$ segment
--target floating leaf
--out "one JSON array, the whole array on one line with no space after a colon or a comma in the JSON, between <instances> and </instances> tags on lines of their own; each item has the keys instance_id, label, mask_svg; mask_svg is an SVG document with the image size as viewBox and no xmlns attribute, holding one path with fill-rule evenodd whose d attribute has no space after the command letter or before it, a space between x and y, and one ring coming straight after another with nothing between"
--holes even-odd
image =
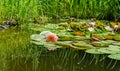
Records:
<instances>
[{"instance_id":1,"label":"floating leaf","mask_svg":"<svg viewBox=\"0 0 120 71\"><path fill-rule=\"evenodd\" d=\"M95 42L93 42L92 45L98 47L105 47L109 45L109 44L102 41L101 42L97 41Z\"/></svg>"},{"instance_id":2,"label":"floating leaf","mask_svg":"<svg viewBox=\"0 0 120 71\"><path fill-rule=\"evenodd\" d=\"M110 40L106 40L104 41L97 41L92 43L93 46L100 47L104 47L108 46L113 43L117 41Z\"/></svg>"},{"instance_id":3,"label":"floating leaf","mask_svg":"<svg viewBox=\"0 0 120 71\"><path fill-rule=\"evenodd\" d=\"M40 34L40 35L46 37L44 36L48 36L46 35L53 32L50 31L42 31Z\"/></svg>"},{"instance_id":4,"label":"floating leaf","mask_svg":"<svg viewBox=\"0 0 120 71\"><path fill-rule=\"evenodd\" d=\"M69 44L73 43L73 41L63 41L64 43L68 43Z\"/></svg>"},{"instance_id":5,"label":"floating leaf","mask_svg":"<svg viewBox=\"0 0 120 71\"><path fill-rule=\"evenodd\" d=\"M68 47L73 46L71 44L63 42L59 42L59 41L54 44L61 46L62 46L66 48L70 48Z\"/></svg>"},{"instance_id":6,"label":"floating leaf","mask_svg":"<svg viewBox=\"0 0 120 71\"><path fill-rule=\"evenodd\" d=\"M59 40L62 41L78 41L85 40L87 38L84 36L77 36L65 35L61 35L60 37L59 35Z\"/></svg>"},{"instance_id":7,"label":"floating leaf","mask_svg":"<svg viewBox=\"0 0 120 71\"><path fill-rule=\"evenodd\" d=\"M97 50L103 53L110 54L116 53L120 53L120 49L119 48L111 47L106 48L108 47L104 48L101 48Z\"/></svg>"},{"instance_id":8,"label":"floating leaf","mask_svg":"<svg viewBox=\"0 0 120 71\"><path fill-rule=\"evenodd\" d=\"M120 46L120 42L115 42L117 43L113 43L113 45L117 45Z\"/></svg>"},{"instance_id":9,"label":"floating leaf","mask_svg":"<svg viewBox=\"0 0 120 71\"><path fill-rule=\"evenodd\" d=\"M115 37L111 35L107 35L106 34L105 39L110 40L111 40Z\"/></svg>"},{"instance_id":10,"label":"floating leaf","mask_svg":"<svg viewBox=\"0 0 120 71\"><path fill-rule=\"evenodd\" d=\"M46 48L63 48L60 46L56 45L52 43L48 43L44 45Z\"/></svg>"},{"instance_id":11,"label":"floating leaf","mask_svg":"<svg viewBox=\"0 0 120 71\"><path fill-rule=\"evenodd\" d=\"M87 38L84 36L72 36L71 39L71 41L78 41L85 40Z\"/></svg>"},{"instance_id":12,"label":"floating leaf","mask_svg":"<svg viewBox=\"0 0 120 71\"><path fill-rule=\"evenodd\" d=\"M59 36L59 39L57 40L64 41L70 41L71 40L70 36L64 35L63 36Z\"/></svg>"},{"instance_id":13,"label":"floating leaf","mask_svg":"<svg viewBox=\"0 0 120 71\"><path fill-rule=\"evenodd\" d=\"M87 48L92 48L93 46L89 44L85 43L73 43L72 42L73 46L84 48L89 49Z\"/></svg>"},{"instance_id":14,"label":"floating leaf","mask_svg":"<svg viewBox=\"0 0 120 71\"><path fill-rule=\"evenodd\" d=\"M113 39L117 41L120 41L120 36L114 36Z\"/></svg>"},{"instance_id":15,"label":"floating leaf","mask_svg":"<svg viewBox=\"0 0 120 71\"><path fill-rule=\"evenodd\" d=\"M106 41L101 41L101 44L105 45L109 45L116 42L117 41L111 40L104 40Z\"/></svg>"},{"instance_id":16,"label":"floating leaf","mask_svg":"<svg viewBox=\"0 0 120 71\"><path fill-rule=\"evenodd\" d=\"M79 47L71 45L70 48L72 48L78 50L83 50L90 49L90 47Z\"/></svg>"},{"instance_id":17,"label":"floating leaf","mask_svg":"<svg viewBox=\"0 0 120 71\"><path fill-rule=\"evenodd\" d=\"M102 40L105 38L101 35L95 34L94 34L91 36L99 39Z\"/></svg>"},{"instance_id":18,"label":"floating leaf","mask_svg":"<svg viewBox=\"0 0 120 71\"><path fill-rule=\"evenodd\" d=\"M120 46L114 45L109 45L109 48L119 48L120 50Z\"/></svg>"},{"instance_id":19,"label":"floating leaf","mask_svg":"<svg viewBox=\"0 0 120 71\"><path fill-rule=\"evenodd\" d=\"M73 35L78 36L85 36L85 33L84 32L74 31L73 30Z\"/></svg>"},{"instance_id":20,"label":"floating leaf","mask_svg":"<svg viewBox=\"0 0 120 71\"><path fill-rule=\"evenodd\" d=\"M44 37L45 38L46 37L38 34L34 34L30 36L31 39L37 41L45 41Z\"/></svg>"},{"instance_id":21,"label":"floating leaf","mask_svg":"<svg viewBox=\"0 0 120 71\"><path fill-rule=\"evenodd\" d=\"M111 40L105 40L105 43L112 44L116 42L117 41Z\"/></svg>"},{"instance_id":22,"label":"floating leaf","mask_svg":"<svg viewBox=\"0 0 120 71\"><path fill-rule=\"evenodd\" d=\"M95 54L105 54L99 51L97 50L99 49L94 49L96 48L92 49L88 49L85 51L86 53Z\"/></svg>"},{"instance_id":23,"label":"floating leaf","mask_svg":"<svg viewBox=\"0 0 120 71\"><path fill-rule=\"evenodd\" d=\"M38 45L43 45L47 44L47 42L41 41L37 42L39 41L31 41L31 43Z\"/></svg>"},{"instance_id":24,"label":"floating leaf","mask_svg":"<svg viewBox=\"0 0 120 71\"><path fill-rule=\"evenodd\" d=\"M108 56L109 58L117 60L120 60L120 54L112 54Z\"/></svg>"},{"instance_id":25,"label":"floating leaf","mask_svg":"<svg viewBox=\"0 0 120 71\"><path fill-rule=\"evenodd\" d=\"M63 36L72 36L71 32L69 32L65 30L57 30L56 32L58 36L62 37Z\"/></svg>"}]
</instances>

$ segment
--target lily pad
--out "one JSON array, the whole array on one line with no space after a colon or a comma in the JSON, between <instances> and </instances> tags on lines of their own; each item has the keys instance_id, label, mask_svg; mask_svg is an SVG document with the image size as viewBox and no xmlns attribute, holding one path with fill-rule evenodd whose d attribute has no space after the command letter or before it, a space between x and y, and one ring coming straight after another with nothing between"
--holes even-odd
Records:
<instances>
[{"instance_id":1,"label":"lily pad","mask_svg":"<svg viewBox=\"0 0 120 71\"><path fill-rule=\"evenodd\" d=\"M120 46L120 42L115 42L117 43L113 43L113 45L117 45Z\"/></svg>"},{"instance_id":2,"label":"lily pad","mask_svg":"<svg viewBox=\"0 0 120 71\"><path fill-rule=\"evenodd\" d=\"M71 32L69 32L65 30L58 30L53 32L56 32L57 35L61 37L64 36L72 36Z\"/></svg>"},{"instance_id":3,"label":"lily pad","mask_svg":"<svg viewBox=\"0 0 120 71\"><path fill-rule=\"evenodd\" d=\"M113 43L117 42L116 41L110 40L104 40L106 41L101 41L93 42L92 45L98 47L106 47L112 44Z\"/></svg>"},{"instance_id":4,"label":"lily pad","mask_svg":"<svg viewBox=\"0 0 120 71\"><path fill-rule=\"evenodd\" d=\"M59 40L62 41L78 41L85 40L87 38L84 36L77 36L65 35L61 35L60 37L59 35Z\"/></svg>"},{"instance_id":5,"label":"lily pad","mask_svg":"<svg viewBox=\"0 0 120 71\"><path fill-rule=\"evenodd\" d=\"M51 31L44 31L40 33L40 35L46 37L47 34L52 33Z\"/></svg>"},{"instance_id":6,"label":"lily pad","mask_svg":"<svg viewBox=\"0 0 120 71\"><path fill-rule=\"evenodd\" d=\"M86 53L95 54L105 54L99 51L97 50L99 49L94 49L96 48L92 49L88 49L85 51Z\"/></svg>"},{"instance_id":7,"label":"lily pad","mask_svg":"<svg viewBox=\"0 0 120 71\"><path fill-rule=\"evenodd\" d=\"M46 37L39 34L34 34L30 36L31 39L35 41L45 41L44 37L45 38Z\"/></svg>"},{"instance_id":8,"label":"lily pad","mask_svg":"<svg viewBox=\"0 0 120 71\"><path fill-rule=\"evenodd\" d=\"M62 48L62 46L59 46L52 43L48 43L44 45L46 48Z\"/></svg>"},{"instance_id":9,"label":"lily pad","mask_svg":"<svg viewBox=\"0 0 120 71\"><path fill-rule=\"evenodd\" d=\"M66 42L59 42L59 41L55 43L56 45L61 46L65 48L72 48L78 50L82 50L87 49L89 48L78 47L74 46L70 43Z\"/></svg>"},{"instance_id":10,"label":"lily pad","mask_svg":"<svg viewBox=\"0 0 120 71\"><path fill-rule=\"evenodd\" d=\"M112 40L106 40L103 42L110 44L116 43L116 41Z\"/></svg>"},{"instance_id":11,"label":"lily pad","mask_svg":"<svg viewBox=\"0 0 120 71\"><path fill-rule=\"evenodd\" d=\"M63 41L64 43L68 43L69 44L73 43L73 41Z\"/></svg>"},{"instance_id":12,"label":"lily pad","mask_svg":"<svg viewBox=\"0 0 120 71\"><path fill-rule=\"evenodd\" d=\"M102 40L106 39L102 36L104 35L94 34L91 36L99 39Z\"/></svg>"},{"instance_id":13,"label":"lily pad","mask_svg":"<svg viewBox=\"0 0 120 71\"><path fill-rule=\"evenodd\" d=\"M56 45L66 47L64 48L68 48L73 45L71 45L71 44L63 42L59 42L59 41L55 43Z\"/></svg>"},{"instance_id":14,"label":"lily pad","mask_svg":"<svg viewBox=\"0 0 120 71\"><path fill-rule=\"evenodd\" d=\"M106 45L112 45L110 44L117 42L113 40L104 40L106 41L101 41L101 44Z\"/></svg>"},{"instance_id":15,"label":"lily pad","mask_svg":"<svg viewBox=\"0 0 120 71\"><path fill-rule=\"evenodd\" d=\"M111 35L107 35L106 34L105 39L110 40L111 40L115 37Z\"/></svg>"},{"instance_id":16,"label":"lily pad","mask_svg":"<svg viewBox=\"0 0 120 71\"><path fill-rule=\"evenodd\" d=\"M97 42L93 42L92 45L98 47L105 47L109 45L109 43L108 43L104 41L105 42L101 41L95 41Z\"/></svg>"},{"instance_id":17,"label":"lily pad","mask_svg":"<svg viewBox=\"0 0 120 71\"><path fill-rule=\"evenodd\" d=\"M93 46L89 44L85 43L80 43L82 44L78 43L73 43L72 42L73 46L84 48L89 49L87 48L92 48Z\"/></svg>"},{"instance_id":18,"label":"lily pad","mask_svg":"<svg viewBox=\"0 0 120 71\"><path fill-rule=\"evenodd\" d=\"M108 54L120 53L120 49L119 48L111 47L106 48L108 47L104 48L102 48L98 49L98 51L103 53Z\"/></svg>"},{"instance_id":19,"label":"lily pad","mask_svg":"<svg viewBox=\"0 0 120 71\"><path fill-rule=\"evenodd\" d=\"M90 46L89 48L87 47L81 47L73 46L73 45L69 47L72 48L76 50L83 50L90 49Z\"/></svg>"},{"instance_id":20,"label":"lily pad","mask_svg":"<svg viewBox=\"0 0 120 71\"><path fill-rule=\"evenodd\" d=\"M70 41L71 40L70 36L64 35L63 36L59 36L59 39L57 40L64 41Z\"/></svg>"},{"instance_id":21,"label":"lily pad","mask_svg":"<svg viewBox=\"0 0 120 71\"><path fill-rule=\"evenodd\" d=\"M117 41L120 41L120 36L114 36L114 38L113 39Z\"/></svg>"},{"instance_id":22,"label":"lily pad","mask_svg":"<svg viewBox=\"0 0 120 71\"><path fill-rule=\"evenodd\" d=\"M83 32L73 31L73 35L78 36L85 36L85 33Z\"/></svg>"},{"instance_id":23,"label":"lily pad","mask_svg":"<svg viewBox=\"0 0 120 71\"><path fill-rule=\"evenodd\" d=\"M120 54L112 54L108 56L109 58L117 60L120 60Z\"/></svg>"},{"instance_id":24,"label":"lily pad","mask_svg":"<svg viewBox=\"0 0 120 71\"><path fill-rule=\"evenodd\" d=\"M30 42L36 45L43 45L47 44L47 42L41 41L37 42L39 41L32 41Z\"/></svg>"},{"instance_id":25,"label":"lily pad","mask_svg":"<svg viewBox=\"0 0 120 71\"><path fill-rule=\"evenodd\" d=\"M109 45L109 48L119 48L120 50L120 46L114 45Z\"/></svg>"},{"instance_id":26,"label":"lily pad","mask_svg":"<svg viewBox=\"0 0 120 71\"><path fill-rule=\"evenodd\" d=\"M84 36L72 36L71 39L71 41L81 41L86 39L86 37Z\"/></svg>"}]
</instances>

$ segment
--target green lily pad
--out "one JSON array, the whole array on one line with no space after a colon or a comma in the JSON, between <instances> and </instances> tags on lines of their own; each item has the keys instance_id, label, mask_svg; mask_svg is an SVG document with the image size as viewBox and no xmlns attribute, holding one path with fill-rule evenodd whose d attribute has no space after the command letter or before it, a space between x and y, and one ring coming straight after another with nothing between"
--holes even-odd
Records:
<instances>
[{"instance_id":1,"label":"green lily pad","mask_svg":"<svg viewBox=\"0 0 120 71\"><path fill-rule=\"evenodd\" d=\"M116 48L120 49L120 46L114 45L109 45L109 48Z\"/></svg>"},{"instance_id":2,"label":"green lily pad","mask_svg":"<svg viewBox=\"0 0 120 71\"><path fill-rule=\"evenodd\" d=\"M56 45L61 46L65 48L71 48L79 50L87 49L85 48L84 48L80 47L82 48L74 46L70 43L66 42L62 41L64 42L62 42L59 41L55 43Z\"/></svg>"},{"instance_id":3,"label":"green lily pad","mask_svg":"<svg viewBox=\"0 0 120 71\"><path fill-rule=\"evenodd\" d=\"M107 48L102 48L98 49L98 51L106 54L111 54L116 53L120 53L120 49L119 48L111 47L105 47Z\"/></svg>"},{"instance_id":4,"label":"green lily pad","mask_svg":"<svg viewBox=\"0 0 120 71\"><path fill-rule=\"evenodd\" d=\"M120 41L120 36L114 36L114 38L113 39L117 41Z\"/></svg>"},{"instance_id":5,"label":"green lily pad","mask_svg":"<svg viewBox=\"0 0 120 71\"><path fill-rule=\"evenodd\" d=\"M32 41L30 42L36 45L43 45L47 44L47 42L41 41L37 42L39 41Z\"/></svg>"},{"instance_id":6,"label":"green lily pad","mask_svg":"<svg viewBox=\"0 0 120 71\"><path fill-rule=\"evenodd\" d=\"M109 45L107 42L100 41L102 42L97 41L95 42L93 42L92 45L96 47L105 47Z\"/></svg>"},{"instance_id":7,"label":"green lily pad","mask_svg":"<svg viewBox=\"0 0 120 71\"><path fill-rule=\"evenodd\" d=\"M112 44L113 43L117 42L113 40L106 40L104 41L97 41L92 43L93 46L100 47L106 47Z\"/></svg>"},{"instance_id":8,"label":"green lily pad","mask_svg":"<svg viewBox=\"0 0 120 71\"><path fill-rule=\"evenodd\" d=\"M69 44L73 43L73 41L63 41L64 43L68 43Z\"/></svg>"},{"instance_id":9,"label":"green lily pad","mask_svg":"<svg viewBox=\"0 0 120 71\"><path fill-rule=\"evenodd\" d=\"M72 42L73 46L85 48L92 48L93 46L89 44L85 43L80 43L82 44L78 43L73 43Z\"/></svg>"},{"instance_id":10,"label":"green lily pad","mask_svg":"<svg viewBox=\"0 0 120 71\"><path fill-rule=\"evenodd\" d=\"M90 49L90 47L81 47L73 46L73 45L69 47L72 48L76 50L83 50Z\"/></svg>"},{"instance_id":11,"label":"green lily pad","mask_svg":"<svg viewBox=\"0 0 120 71\"><path fill-rule=\"evenodd\" d=\"M81 41L86 39L86 37L84 36L72 36L71 39L73 41Z\"/></svg>"},{"instance_id":12,"label":"green lily pad","mask_svg":"<svg viewBox=\"0 0 120 71\"><path fill-rule=\"evenodd\" d=\"M95 54L105 54L99 51L97 50L99 49L94 49L96 48L92 49L88 49L85 51L86 53Z\"/></svg>"},{"instance_id":13,"label":"green lily pad","mask_svg":"<svg viewBox=\"0 0 120 71\"><path fill-rule=\"evenodd\" d=\"M30 36L31 39L35 41L45 41L44 37L45 38L46 37L38 34L34 34Z\"/></svg>"},{"instance_id":14,"label":"green lily pad","mask_svg":"<svg viewBox=\"0 0 120 71\"><path fill-rule=\"evenodd\" d=\"M62 41L81 41L86 39L86 37L84 36L77 36L65 35L61 35L60 37L59 35L59 40Z\"/></svg>"},{"instance_id":15,"label":"green lily pad","mask_svg":"<svg viewBox=\"0 0 120 71\"><path fill-rule=\"evenodd\" d=\"M52 43L48 43L44 45L46 48L62 48L62 46L59 46Z\"/></svg>"},{"instance_id":16,"label":"green lily pad","mask_svg":"<svg viewBox=\"0 0 120 71\"><path fill-rule=\"evenodd\" d=\"M58 41L58 42L55 43L56 45L66 47L64 48L68 48L72 46L71 44L63 42Z\"/></svg>"},{"instance_id":17,"label":"green lily pad","mask_svg":"<svg viewBox=\"0 0 120 71\"><path fill-rule=\"evenodd\" d=\"M120 60L120 54L112 54L107 56L109 57L109 58L117 60Z\"/></svg>"},{"instance_id":18,"label":"green lily pad","mask_svg":"<svg viewBox=\"0 0 120 71\"><path fill-rule=\"evenodd\" d=\"M65 30L57 30L56 32L58 36L62 37L66 36L70 37L68 36L72 36L72 33Z\"/></svg>"},{"instance_id":19,"label":"green lily pad","mask_svg":"<svg viewBox=\"0 0 120 71\"><path fill-rule=\"evenodd\" d=\"M116 42L117 41L111 40L107 40L103 41L103 43L110 44L112 44Z\"/></svg>"},{"instance_id":20,"label":"green lily pad","mask_svg":"<svg viewBox=\"0 0 120 71\"><path fill-rule=\"evenodd\" d=\"M117 43L113 43L113 45L117 45L120 46L120 42L115 42Z\"/></svg>"}]
</instances>

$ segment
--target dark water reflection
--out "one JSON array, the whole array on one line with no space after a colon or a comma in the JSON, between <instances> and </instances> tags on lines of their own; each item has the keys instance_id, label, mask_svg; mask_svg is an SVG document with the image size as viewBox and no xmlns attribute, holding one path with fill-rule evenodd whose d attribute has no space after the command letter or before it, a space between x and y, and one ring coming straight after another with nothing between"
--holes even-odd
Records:
<instances>
[{"instance_id":1,"label":"dark water reflection","mask_svg":"<svg viewBox=\"0 0 120 71\"><path fill-rule=\"evenodd\" d=\"M94 56L93 58L94 55L86 54L82 51L71 50L67 49L60 49L59 51L59 49L55 51L45 52L47 53L42 53L39 58L37 62L37 59L36 58L34 59L30 59L26 61L24 59L22 60L18 60L12 61L10 66L9 71L120 71L120 61L117 61L117 63L115 64L116 61L115 60L112 60L108 58L106 58L102 60L101 61L98 57L104 57L105 55L98 56L95 60Z\"/></svg>"}]
</instances>

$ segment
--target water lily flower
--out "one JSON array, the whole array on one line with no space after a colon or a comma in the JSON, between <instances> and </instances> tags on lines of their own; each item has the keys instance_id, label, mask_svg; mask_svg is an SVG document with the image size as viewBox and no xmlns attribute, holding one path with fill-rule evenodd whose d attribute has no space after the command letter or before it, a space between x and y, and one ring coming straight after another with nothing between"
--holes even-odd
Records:
<instances>
[{"instance_id":1,"label":"water lily flower","mask_svg":"<svg viewBox=\"0 0 120 71\"><path fill-rule=\"evenodd\" d=\"M88 29L91 33L92 31L93 33L94 29L93 27L89 27Z\"/></svg>"},{"instance_id":2,"label":"water lily flower","mask_svg":"<svg viewBox=\"0 0 120 71\"><path fill-rule=\"evenodd\" d=\"M57 42L58 38L58 36L56 34L52 33L48 33L46 37L46 41L49 42Z\"/></svg>"}]
</instances>

